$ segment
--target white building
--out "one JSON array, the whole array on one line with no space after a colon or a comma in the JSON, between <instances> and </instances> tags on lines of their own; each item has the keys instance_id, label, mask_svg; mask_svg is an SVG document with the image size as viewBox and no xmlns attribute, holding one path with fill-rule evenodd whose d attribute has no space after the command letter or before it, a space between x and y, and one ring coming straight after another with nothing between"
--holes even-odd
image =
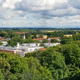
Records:
<instances>
[{"instance_id":1,"label":"white building","mask_svg":"<svg viewBox=\"0 0 80 80\"><path fill-rule=\"evenodd\" d=\"M23 43L25 44L20 44L23 46L40 46L40 43Z\"/></svg>"},{"instance_id":2,"label":"white building","mask_svg":"<svg viewBox=\"0 0 80 80\"><path fill-rule=\"evenodd\" d=\"M40 43L35 43L31 44L33 43L28 44L24 44L20 45L21 44L17 43L17 47L11 47L7 46L9 47L0 46L0 52L4 52L11 53L15 54L16 53L21 55L21 57L24 57L26 53L31 52L37 51L38 50L42 48L44 48L39 46Z\"/></svg>"},{"instance_id":3,"label":"white building","mask_svg":"<svg viewBox=\"0 0 80 80\"><path fill-rule=\"evenodd\" d=\"M59 43L44 43L45 46L49 48L51 46L56 46L61 44Z\"/></svg>"},{"instance_id":4,"label":"white building","mask_svg":"<svg viewBox=\"0 0 80 80\"><path fill-rule=\"evenodd\" d=\"M25 35L23 35L23 39L26 39Z\"/></svg>"},{"instance_id":5,"label":"white building","mask_svg":"<svg viewBox=\"0 0 80 80\"><path fill-rule=\"evenodd\" d=\"M7 41L0 41L2 42L4 46L8 44Z\"/></svg>"}]
</instances>

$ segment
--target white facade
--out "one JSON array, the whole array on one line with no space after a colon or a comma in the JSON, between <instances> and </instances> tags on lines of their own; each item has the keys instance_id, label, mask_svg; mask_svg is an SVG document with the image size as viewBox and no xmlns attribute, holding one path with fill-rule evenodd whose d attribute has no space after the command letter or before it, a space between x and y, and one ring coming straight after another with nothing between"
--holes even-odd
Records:
<instances>
[{"instance_id":1,"label":"white facade","mask_svg":"<svg viewBox=\"0 0 80 80\"><path fill-rule=\"evenodd\" d=\"M7 41L0 41L4 44L2 45L7 45L8 44Z\"/></svg>"},{"instance_id":2,"label":"white facade","mask_svg":"<svg viewBox=\"0 0 80 80\"><path fill-rule=\"evenodd\" d=\"M40 46L40 43L25 43L21 45L24 46L35 46L33 47L37 46Z\"/></svg>"},{"instance_id":3,"label":"white facade","mask_svg":"<svg viewBox=\"0 0 80 80\"><path fill-rule=\"evenodd\" d=\"M21 55L21 57L24 57L25 55L25 53L32 52L36 51L42 48L44 48L39 46L41 44L39 43L33 43L25 44L19 45L21 44L17 43L17 47L13 47L9 46L8 47L0 46L0 49L2 49L10 51L16 51L14 52Z\"/></svg>"},{"instance_id":4,"label":"white facade","mask_svg":"<svg viewBox=\"0 0 80 80\"><path fill-rule=\"evenodd\" d=\"M59 43L44 43L45 46L49 48L51 46L56 46L61 44Z\"/></svg>"},{"instance_id":5,"label":"white facade","mask_svg":"<svg viewBox=\"0 0 80 80\"><path fill-rule=\"evenodd\" d=\"M25 35L23 35L23 39L26 39Z\"/></svg>"},{"instance_id":6,"label":"white facade","mask_svg":"<svg viewBox=\"0 0 80 80\"><path fill-rule=\"evenodd\" d=\"M40 43L29 43L29 46L40 46Z\"/></svg>"}]
</instances>

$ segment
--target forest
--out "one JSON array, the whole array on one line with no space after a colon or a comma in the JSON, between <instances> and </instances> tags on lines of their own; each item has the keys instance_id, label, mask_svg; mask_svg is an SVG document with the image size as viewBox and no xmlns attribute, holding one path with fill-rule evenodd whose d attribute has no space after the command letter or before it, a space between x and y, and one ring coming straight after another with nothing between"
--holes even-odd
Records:
<instances>
[{"instance_id":1,"label":"forest","mask_svg":"<svg viewBox=\"0 0 80 80\"><path fill-rule=\"evenodd\" d=\"M13 54L2 52L0 54L0 80L80 80L80 34L79 32L72 35L74 36L71 37L67 37L61 36L61 43L60 41L61 45L59 46L55 46L48 48L46 49L48 50L39 50L31 53L27 53L26 52L25 57L22 57L18 54ZM50 36L56 33L46 33ZM15 41L15 40L17 41L21 41L17 39L14 40L14 37L12 40ZM27 39L28 42L28 39L32 39L30 38ZM58 33L57 34L58 36ZM62 33L61 34L62 36ZM60 34L59 35L60 37Z\"/></svg>"}]
</instances>

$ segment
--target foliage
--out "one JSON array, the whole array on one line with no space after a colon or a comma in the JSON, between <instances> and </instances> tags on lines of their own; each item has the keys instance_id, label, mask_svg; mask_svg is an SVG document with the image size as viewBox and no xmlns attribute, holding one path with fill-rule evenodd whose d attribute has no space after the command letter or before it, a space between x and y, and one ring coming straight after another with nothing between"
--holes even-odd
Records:
<instances>
[{"instance_id":1,"label":"foliage","mask_svg":"<svg viewBox=\"0 0 80 80\"><path fill-rule=\"evenodd\" d=\"M4 52L0 53L0 71L1 69L0 74L0 80L27 80L25 79L30 80L52 80L53 78L52 77L52 73L45 67L41 66L41 65L38 59L36 58L31 57L27 58L23 58L18 55L14 54L14 55L9 53L5 53Z\"/></svg>"},{"instance_id":2,"label":"foliage","mask_svg":"<svg viewBox=\"0 0 80 80\"><path fill-rule=\"evenodd\" d=\"M40 43L40 46L45 46L44 43Z\"/></svg>"},{"instance_id":3,"label":"foliage","mask_svg":"<svg viewBox=\"0 0 80 80\"><path fill-rule=\"evenodd\" d=\"M55 43L59 41L55 39L51 39L51 43Z\"/></svg>"},{"instance_id":4,"label":"foliage","mask_svg":"<svg viewBox=\"0 0 80 80\"><path fill-rule=\"evenodd\" d=\"M43 34L41 34L37 37L39 38L43 38Z\"/></svg>"},{"instance_id":5,"label":"foliage","mask_svg":"<svg viewBox=\"0 0 80 80\"><path fill-rule=\"evenodd\" d=\"M44 43L48 43L48 40L45 39L41 42Z\"/></svg>"},{"instance_id":6,"label":"foliage","mask_svg":"<svg viewBox=\"0 0 80 80\"><path fill-rule=\"evenodd\" d=\"M74 41L79 40L80 40L80 33L75 34L73 35L73 39Z\"/></svg>"},{"instance_id":7,"label":"foliage","mask_svg":"<svg viewBox=\"0 0 80 80\"><path fill-rule=\"evenodd\" d=\"M64 34L60 32L61 33L55 32L51 32L47 33L48 37L61 37L61 39L64 35Z\"/></svg>"},{"instance_id":8,"label":"foliage","mask_svg":"<svg viewBox=\"0 0 80 80\"><path fill-rule=\"evenodd\" d=\"M0 80L4 80L5 77L3 75L0 69Z\"/></svg>"},{"instance_id":9,"label":"foliage","mask_svg":"<svg viewBox=\"0 0 80 80\"><path fill-rule=\"evenodd\" d=\"M63 37L61 40L61 44L65 44L69 43L73 41L73 38L71 37Z\"/></svg>"},{"instance_id":10,"label":"foliage","mask_svg":"<svg viewBox=\"0 0 80 80\"><path fill-rule=\"evenodd\" d=\"M40 60L41 65L44 67L46 66L48 69L49 67L49 69L52 74L54 80L57 80L62 79L68 76L68 69L65 63L64 57L59 53L54 51L54 50L55 49L51 48L46 51L42 51L34 52L30 54L30 53L25 55L25 57L30 57L31 56L35 57Z\"/></svg>"},{"instance_id":11,"label":"foliage","mask_svg":"<svg viewBox=\"0 0 80 80\"><path fill-rule=\"evenodd\" d=\"M0 45L2 45L3 44L0 40Z\"/></svg>"}]
</instances>

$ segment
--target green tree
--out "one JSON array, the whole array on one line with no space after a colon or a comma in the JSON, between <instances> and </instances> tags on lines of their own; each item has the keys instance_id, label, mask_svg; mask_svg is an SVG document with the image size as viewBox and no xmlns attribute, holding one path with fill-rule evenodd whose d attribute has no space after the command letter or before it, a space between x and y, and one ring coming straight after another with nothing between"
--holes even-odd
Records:
<instances>
[{"instance_id":1,"label":"green tree","mask_svg":"<svg viewBox=\"0 0 80 80\"><path fill-rule=\"evenodd\" d=\"M51 39L51 43L55 43L59 41L55 39Z\"/></svg>"},{"instance_id":2,"label":"green tree","mask_svg":"<svg viewBox=\"0 0 80 80\"><path fill-rule=\"evenodd\" d=\"M61 44L65 44L69 43L73 41L73 38L71 37L63 37L61 40Z\"/></svg>"},{"instance_id":3,"label":"green tree","mask_svg":"<svg viewBox=\"0 0 80 80\"><path fill-rule=\"evenodd\" d=\"M43 38L43 34L40 34L38 38Z\"/></svg>"},{"instance_id":4,"label":"green tree","mask_svg":"<svg viewBox=\"0 0 80 80\"><path fill-rule=\"evenodd\" d=\"M75 34L73 35L73 39L74 41L79 40L80 40L80 33Z\"/></svg>"},{"instance_id":5,"label":"green tree","mask_svg":"<svg viewBox=\"0 0 80 80\"><path fill-rule=\"evenodd\" d=\"M24 57L24 59L22 58L15 58L9 61L9 62L11 66L11 70L9 70L13 73L21 73L25 71L26 70L28 70L28 66L27 61Z\"/></svg>"},{"instance_id":6,"label":"green tree","mask_svg":"<svg viewBox=\"0 0 80 80\"><path fill-rule=\"evenodd\" d=\"M46 68L48 68L52 74L54 80L58 80L68 77L68 71L69 73L68 68L65 63L64 56L62 56L62 54L58 52L54 51L54 49L52 47L50 48L45 51L40 51L34 52L30 54L26 54L25 56L28 57L32 56L35 57L40 60L41 65L44 67L46 66Z\"/></svg>"},{"instance_id":7,"label":"green tree","mask_svg":"<svg viewBox=\"0 0 80 80\"><path fill-rule=\"evenodd\" d=\"M48 40L45 39L41 42L44 43L48 43Z\"/></svg>"},{"instance_id":8,"label":"green tree","mask_svg":"<svg viewBox=\"0 0 80 80\"><path fill-rule=\"evenodd\" d=\"M3 44L0 40L0 45L4 45Z\"/></svg>"},{"instance_id":9,"label":"green tree","mask_svg":"<svg viewBox=\"0 0 80 80\"><path fill-rule=\"evenodd\" d=\"M4 80L5 77L3 75L0 69L0 80Z\"/></svg>"}]
</instances>

